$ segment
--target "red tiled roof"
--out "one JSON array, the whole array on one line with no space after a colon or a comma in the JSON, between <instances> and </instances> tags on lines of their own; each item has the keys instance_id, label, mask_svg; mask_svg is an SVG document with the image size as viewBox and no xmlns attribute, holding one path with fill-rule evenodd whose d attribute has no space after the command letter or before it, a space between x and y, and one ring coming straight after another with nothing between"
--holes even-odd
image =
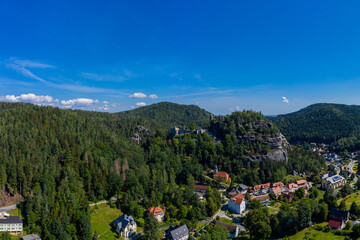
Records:
<instances>
[{"instance_id":1,"label":"red tiled roof","mask_svg":"<svg viewBox=\"0 0 360 240\"><path fill-rule=\"evenodd\" d=\"M254 189L255 191L260 190L262 185L258 185L254 186Z\"/></svg>"},{"instance_id":2,"label":"red tiled roof","mask_svg":"<svg viewBox=\"0 0 360 240\"><path fill-rule=\"evenodd\" d=\"M208 186L206 185L195 185L195 189L198 190L208 190Z\"/></svg>"},{"instance_id":3,"label":"red tiled roof","mask_svg":"<svg viewBox=\"0 0 360 240\"><path fill-rule=\"evenodd\" d=\"M220 171L216 173L212 176L217 177L227 178L230 176L225 172Z\"/></svg>"},{"instance_id":4,"label":"red tiled roof","mask_svg":"<svg viewBox=\"0 0 360 240\"><path fill-rule=\"evenodd\" d=\"M262 188L266 189L264 188L270 188L271 183L270 185L270 183L266 183L261 185L262 187Z\"/></svg>"},{"instance_id":5,"label":"red tiled roof","mask_svg":"<svg viewBox=\"0 0 360 240\"><path fill-rule=\"evenodd\" d=\"M278 194L281 193L281 189L278 187L273 188L272 190L274 194Z\"/></svg>"},{"instance_id":6,"label":"red tiled roof","mask_svg":"<svg viewBox=\"0 0 360 240\"><path fill-rule=\"evenodd\" d=\"M242 202L244 198L243 194L240 193L236 195L231 197L231 199L235 204L240 205Z\"/></svg>"},{"instance_id":7,"label":"red tiled roof","mask_svg":"<svg viewBox=\"0 0 360 240\"><path fill-rule=\"evenodd\" d=\"M267 195L265 195L265 196L251 199L251 201L255 200L262 201L260 200L265 200L271 198Z\"/></svg>"},{"instance_id":8,"label":"red tiled roof","mask_svg":"<svg viewBox=\"0 0 360 240\"><path fill-rule=\"evenodd\" d=\"M159 207L151 207L147 210L155 216L160 215L161 215L165 214L163 210Z\"/></svg>"},{"instance_id":9,"label":"red tiled roof","mask_svg":"<svg viewBox=\"0 0 360 240\"><path fill-rule=\"evenodd\" d=\"M331 227L338 228L340 228L341 224L341 221L333 220L329 220L329 224L327 224Z\"/></svg>"},{"instance_id":10,"label":"red tiled roof","mask_svg":"<svg viewBox=\"0 0 360 240\"><path fill-rule=\"evenodd\" d=\"M305 184L308 182L305 180L299 180L295 182L299 185Z\"/></svg>"},{"instance_id":11,"label":"red tiled roof","mask_svg":"<svg viewBox=\"0 0 360 240\"><path fill-rule=\"evenodd\" d=\"M293 188L298 188L298 185L294 183L291 183L287 185L288 189L291 190Z\"/></svg>"},{"instance_id":12,"label":"red tiled roof","mask_svg":"<svg viewBox=\"0 0 360 240\"><path fill-rule=\"evenodd\" d=\"M281 182L276 182L278 183L272 183L272 187L280 187L285 185Z\"/></svg>"}]
</instances>

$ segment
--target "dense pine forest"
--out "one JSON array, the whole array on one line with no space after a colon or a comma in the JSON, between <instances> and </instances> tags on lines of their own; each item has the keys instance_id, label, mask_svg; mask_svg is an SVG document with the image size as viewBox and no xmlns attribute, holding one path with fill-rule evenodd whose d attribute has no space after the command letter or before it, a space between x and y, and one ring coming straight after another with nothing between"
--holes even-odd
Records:
<instances>
[{"instance_id":1,"label":"dense pine forest","mask_svg":"<svg viewBox=\"0 0 360 240\"><path fill-rule=\"evenodd\" d=\"M318 156L295 148L288 150L290 161L275 161L252 162L247 160L247 156L267 153L270 149L265 140L278 135L280 131L259 113L250 111L236 112L228 116L214 118L209 125L210 132L197 135L196 133L172 137L168 133L168 126L178 124L180 119L187 119L190 112L195 111L192 106L187 110L177 112L182 113L173 124L169 118L162 129L159 125L151 126L149 136L140 144L134 143L129 136L140 122L149 124L147 118L132 114L123 115L44 107L21 103L0 103L0 182L2 188L6 183L25 198L21 208L25 223L25 230L38 233L45 239L91 239L90 224L89 202L106 199L117 195L121 200L118 206L124 212L143 219L144 210L151 206L163 206L166 210L166 222L182 221L191 226L211 215L219 208L221 201L218 191L212 191L210 186L205 202L200 202L193 190L196 181L203 183L209 183L204 174L216 165L222 170L229 172L234 182L252 185L268 181L281 181L286 175L294 170L318 174L324 166L324 160ZM180 122L184 125L193 123L200 124L206 121L207 113L200 109L200 113L190 114L189 122ZM198 115L203 116L202 120L194 121ZM258 137L249 139L242 137L254 135ZM215 135L221 141L213 141ZM178 105L173 105L174 111Z\"/></svg>"},{"instance_id":2,"label":"dense pine forest","mask_svg":"<svg viewBox=\"0 0 360 240\"><path fill-rule=\"evenodd\" d=\"M338 151L342 151L346 149L350 151L358 149L360 146L360 131L359 127L360 123L360 106L354 105L332 104L327 104L323 103L309 106L296 112L275 117L269 117L269 119L275 123L290 142L294 144L298 143L311 142L331 144L331 149Z\"/></svg>"}]
</instances>

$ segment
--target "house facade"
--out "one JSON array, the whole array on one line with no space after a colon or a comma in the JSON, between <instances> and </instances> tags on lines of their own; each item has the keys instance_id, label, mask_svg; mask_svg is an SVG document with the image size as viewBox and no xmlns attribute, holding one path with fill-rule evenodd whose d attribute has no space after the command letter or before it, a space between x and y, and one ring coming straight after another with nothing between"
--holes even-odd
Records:
<instances>
[{"instance_id":1,"label":"house facade","mask_svg":"<svg viewBox=\"0 0 360 240\"><path fill-rule=\"evenodd\" d=\"M137 228L136 222L135 221L133 217L125 214L123 214L113 222L113 225L117 233L120 233L121 236L125 238L129 237L134 233L136 232Z\"/></svg>"},{"instance_id":2,"label":"house facade","mask_svg":"<svg viewBox=\"0 0 360 240\"><path fill-rule=\"evenodd\" d=\"M257 198L252 198L251 201L258 201L260 202L262 206L266 206L270 204L270 199L269 195L264 195L266 196L255 197Z\"/></svg>"},{"instance_id":3,"label":"house facade","mask_svg":"<svg viewBox=\"0 0 360 240\"><path fill-rule=\"evenodd\" d=\"M23 222L20 218L20 216L10 216L5 212L0 212L0 232L9 232L13 234L21 234L23 230Z\"/></svg>"},{"instance_id":4,"label":"house facade","mask_svg":"<svg viewBox=\"0 0 360 240\"><path fill-rule=\"evenodd\" d=\"M231 198L228 202L228 207L231 211L235 213L240 214L244 212L246 207L244 196L244 195L240 193L232 197Z\"/></svg>"},{"instance_id":5,"label":"house facade","mask_svg":"<svg viewBox=\"0 0 360 240\"><path fill-rule=\"evenodd\" d=\"M164 221L165 219L165 212L162 208L158 207L150 207L148 210L149 213L153 214L156 219L160 222Z\"/></svg>"},{"instance_id":6,"label":"house facade","mask_svg":"<svg viewBox=\"0 0 360 240\"><path fill-rule=\"evenodd\" d=\"M338 187L342 186L346 184L346 179L340 175L335 175L331 176L328 174L327 174L322 177L322 188L325 189L336 189Z\"/></svg>"}]
</instances>

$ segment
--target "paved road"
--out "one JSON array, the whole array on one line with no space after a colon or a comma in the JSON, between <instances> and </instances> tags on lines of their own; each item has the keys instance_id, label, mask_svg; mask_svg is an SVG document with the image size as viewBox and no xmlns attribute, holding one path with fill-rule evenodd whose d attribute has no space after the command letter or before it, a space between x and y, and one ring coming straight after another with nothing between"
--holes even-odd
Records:
<instances>
[{"instance_id":1,"label":"paved road","mask_svg":"<svg viewBox=\"0 0 360 240\"><path fill-rule=\"evenodd\" d=\"M103 200L105 201L101 201L96 203L89 204L90 207L93 206L101 204L108 203L108 201L107 200Z\"/></svg>"},{"instance_id":2,"label":"paved road","mask_svg":"<svg viewBox=\"0 0 360 240\"><path fill-rule=\"evenodd\" d=\"M7 212L14 210L18 209L17 208L17 206L15 203L14 205L6 206L7 207L2 207L0 208L0 212L6 211Z\"/></svg>"}]
</instances>

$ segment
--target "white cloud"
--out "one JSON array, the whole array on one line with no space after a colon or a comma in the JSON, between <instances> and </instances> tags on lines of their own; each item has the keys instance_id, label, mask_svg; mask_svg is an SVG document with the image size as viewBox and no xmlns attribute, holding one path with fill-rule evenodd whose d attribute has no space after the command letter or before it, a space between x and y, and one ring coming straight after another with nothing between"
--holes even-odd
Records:
<instances>
[{"instance_id":1,"label":"white cloud","mask_svg":"<svg viewBox=\"0 0 360 240\"><path fill-rule=\"evenodd\" d=\"M34 103L39 104L49 104L57 101L56 100L56 99L48 95L36 95L32 93L27 93L29 94L22 94L18 96L12 95L6 95L6 96L2 98L10 102L20 102L18 101Z\"/></svg>"},{"instance_id":2,"label":"white cloud","mask_svg":"<svg viewBox=\"0 0 360 240\"><path fill-rule=\"evenodd\" d=\"M6 95L5 98L5 100L12 102L18 102L19 100L14 96L16 95Z\"/></svg>"},{"instance_id":3,"label":"white cloud","mask_svg":"<svg viewBox=\"0 0 360 240\"><path fill-rule=\"evenodd\" d=\"M157 99L159 97L155 94L151 94L150 96L149 94L149 98L153 99Z\"/></svg>"},{"instance_id":4,"label":"white cloud","mask_svg":"<svg viewBox=\"0 0 360 240\"><path fill-rule=\"evenodd\" d=\"M282 100L282 102L285 103L289 103L289 100L285 97L283 95Z\"/></svg>"},{"instance_id":5,"label":"white cloud","mask_svg":"<svg viewBox=\"0 0 360 240\"><path fill-rule=\"evenodd\" d=\"M147 96L147 95L141 92L139 92L129 95L130 98L146 98Z\"/></svg>"},{"instance_id":6,"label":"white cloud","mask_svg":"<svg viewBox=\"0 0 360 240\"><path fill-rule=\"evenodd\" d=\"M146 106L146 103L144 102L139 102L135 104L137 105L135 106L141 106L139 107L143 106Z\"/></svg>"},{"instance_id":7,"label":"white cloud","mask_svg":"<svg viewBox=\"0 0 360 240\"><path fill-rule=\"evenodd\" d=\"M63 100L59 103L65 107L72 107L74 106L79 107L86 107L91 105L98 102L97 101L97 100L90 99L86 98L77 98L65 101L67 100Z\"/></svg>"},{"instance_id":8,"label":"white cloud","mask_svg":"<svg viewBox=\"0 0 360 240\"><path fill-rule=\"evenodd\" d=\"M104 104L108 104L110 102L106 101L101 102Z\"/></svg>"},{"instance_id":9,"label":"white cloud","mask_svg":"<svg viewBox=\"0 0 360 240\"><path fill-rule=\"evenodd\" d=\"M235 107L236 111L240 111L240 107L238 106Z\"/></svg>"}]
</instances>

